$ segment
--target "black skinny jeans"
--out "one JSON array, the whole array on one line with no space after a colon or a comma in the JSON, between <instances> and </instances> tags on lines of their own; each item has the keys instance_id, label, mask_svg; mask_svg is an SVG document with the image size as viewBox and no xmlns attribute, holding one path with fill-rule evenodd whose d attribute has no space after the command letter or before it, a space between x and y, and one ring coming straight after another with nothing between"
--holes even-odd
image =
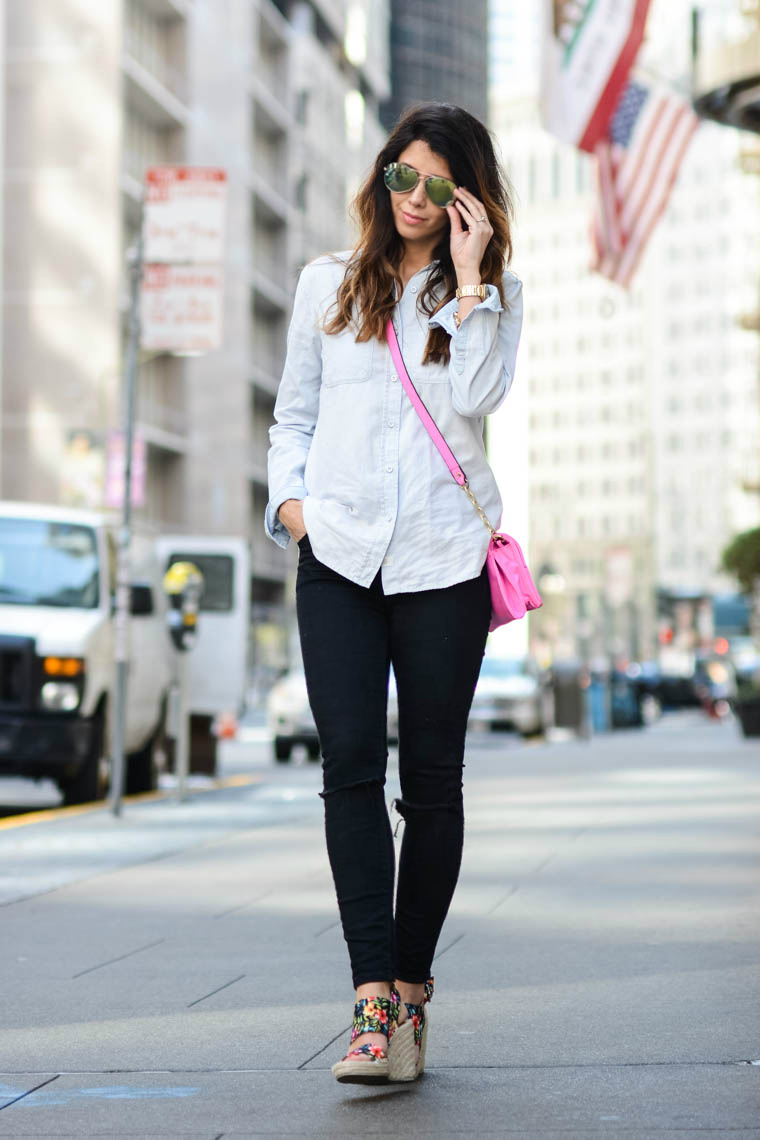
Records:
<instances>
[{"instance_id":1,"label":"black skinny jeans","mask_svg":"<svg viewBox=\"0 0 760 1140\"><path fill-rule=\"evenodd\" d=\"M464 829L462 774L466 724L484 652L491 611L490 592L485 567L479 577L445 588L384 596L379 572L369 587L361 587L317 561L307 536L300 540L296 591L298 621L309 698L322 746L326 837L344 934L349 950L354 985L395 979L418 984L429 978L437 941L453 895L460 869ZM395 915L393 911L394 845L384 792L387 758L387 701L389 666L392 661L397 684L399 711L399 767L401 798L395 804L405 823L400 853Z\"/></svg>"}]
</instances>

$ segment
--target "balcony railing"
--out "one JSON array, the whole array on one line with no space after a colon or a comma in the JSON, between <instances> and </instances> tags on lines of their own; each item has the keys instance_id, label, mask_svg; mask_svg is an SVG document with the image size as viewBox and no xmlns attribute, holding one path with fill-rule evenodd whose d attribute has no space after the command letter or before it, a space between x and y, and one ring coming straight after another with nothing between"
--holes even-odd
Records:
<instances>
[{"instance_id":1,"label":"balcony railing","mask_svg":"<svg viewBox=\"0 0 760 1140\"><path fill-rule=\"evenodd\" d=\"M124 29L123 45L125 52L131 56L169 91L184 104L187 100L187 84L185 74L169 60L161 49L152 39L141 33L138 28L127 24Z\"/></svg>"},{"instance_id":2,"label":"balcony railing","mask_svg":"<svg viewBox=\"0 0 760 1140\"><path fill-rule=\"evenodd\" d=\"M187 414L185 409L169 406L154 400L142 399L139 408L140 419L146 423L177 435L185 435L187 430Z\"/></svg>"}]
</instances>

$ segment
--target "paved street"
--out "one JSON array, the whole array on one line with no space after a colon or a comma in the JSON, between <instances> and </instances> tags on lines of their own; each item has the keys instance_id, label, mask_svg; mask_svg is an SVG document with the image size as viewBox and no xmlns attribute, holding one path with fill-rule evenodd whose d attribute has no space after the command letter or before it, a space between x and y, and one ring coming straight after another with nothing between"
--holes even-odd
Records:
<instances>
[{"instance_id":1,"label":"paved street","mask_svg":"<svg viewBox=\"0 0 760 1140\"><path fill-rule=\"evenodd\" d=\"M324 850L318 768L269 766L265 743L253 732L226 755L227 774L239 775L237 785L198 793L182 806L166 799L129 803L120 821L99 810L38 820L5 819L0 826L0 951L4 968L0 1047L0 1136L186 1138L383 1136L424 1138L505 1137L538 1140L760 1139L760 750L735 729L689 713L666 718L645 733L618 733L585 743L524 745L502 737L472 737L466 775L467 837L463 875L437 958L427 1075L415 1085L375 1089L335 1085L328 1070L346 1043L352 1003L347 963Z\"/></svg>"}]
</instances>

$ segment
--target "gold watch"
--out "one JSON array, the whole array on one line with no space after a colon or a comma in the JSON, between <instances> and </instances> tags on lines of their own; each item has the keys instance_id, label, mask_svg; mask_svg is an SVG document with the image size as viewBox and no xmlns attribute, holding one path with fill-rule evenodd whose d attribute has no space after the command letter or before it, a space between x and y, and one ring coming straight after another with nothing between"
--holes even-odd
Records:
<instances>
[{"instance_id":1,"label":"gold watch","mask_svg":"<svg viewBox=\"0 0 760 1140\"><path fill-rule=\"evenodd\" d=\"M464 285L456 289L456 298L458 300L464 297L477 297L482 301L486 300L487 296L487 286L482 283L475 285Z\"/></svg>"}]
</instances>

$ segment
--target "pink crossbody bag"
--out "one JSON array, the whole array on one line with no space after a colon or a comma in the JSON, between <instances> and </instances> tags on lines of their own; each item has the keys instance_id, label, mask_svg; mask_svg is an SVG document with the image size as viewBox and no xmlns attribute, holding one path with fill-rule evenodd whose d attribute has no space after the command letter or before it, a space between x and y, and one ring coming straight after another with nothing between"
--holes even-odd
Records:
<instances>
[{"instance_id":1,"label":"pink crossbody bag","mask_svg":"<svg viewBox=\"0 0 760 1140\"><path fill-rule=\"evenodd\" d=\"M513 620L524 617L527 611L539 608L543 604L527 566L520 546L516 539L493 528L470 487L466 476L420 397L406 369L393 323L390 318L385 329L394 365L401 382L423 424L457 484L464 490L491 535L486 562L492 601L491 631Z\"/></svg>"}]
</instances>

